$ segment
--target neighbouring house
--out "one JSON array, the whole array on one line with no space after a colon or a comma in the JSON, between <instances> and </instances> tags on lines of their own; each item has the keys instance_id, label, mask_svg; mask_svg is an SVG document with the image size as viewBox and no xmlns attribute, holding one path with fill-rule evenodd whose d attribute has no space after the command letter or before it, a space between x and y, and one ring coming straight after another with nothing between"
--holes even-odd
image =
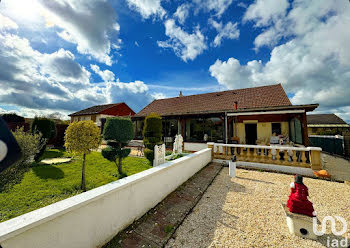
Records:
<instances>
[{"instance_id":1,"label":"neighbouring house","mask_svg":"<svg viewBox=\"0 0 350 248\"><path fill-rule=\"evenodd\" d=\"M122 102L123 103L118 103L102 105L98 105L76 112L69 115L71 118L71 122L78 121L87 120L91 120L96 123L96 125L100 127L101 125L101 119L104 119L108 117L121 116L133 116L135 113L126 103Z\"/></svg>"},{"instance_id":2,"label":"neighbouring house","mask_svg":"<svg viewBox=\"0 0 350 248\"><path fill-rule=\"evenodd\" d=\"M282 139L289 140L297 144L308 146L309 142L306 116L306 112L313 111L319 104L297 105L292 105L281 84L265 86L194 95L184 96L180 93L179 97L155 100L135 115L132 118L135 124L135 139L142 139L142 131L144 123L144 118L152 112L156 113L162 116L163 122L163 133L165 142L171 144L175 135L180 133L184 138L184 146L185 150L196 151L206 147L206 142L253 144L261 144L270 145L271 135L280 136L277 140Z\"/></svg>"},{"instance_id":3,"label":"neighbouring house","mask_svg":"<svg viewBox=\"0 0 350 248\"><path fill-rule=\"evenodd\" d=\"M348 124L342 119L338 116L334 114L309 114L311 115L307 115L307 119L308 131L310 135L340 135L344 132L350 131L350 125Z\"/></svg>"}]
</instances>

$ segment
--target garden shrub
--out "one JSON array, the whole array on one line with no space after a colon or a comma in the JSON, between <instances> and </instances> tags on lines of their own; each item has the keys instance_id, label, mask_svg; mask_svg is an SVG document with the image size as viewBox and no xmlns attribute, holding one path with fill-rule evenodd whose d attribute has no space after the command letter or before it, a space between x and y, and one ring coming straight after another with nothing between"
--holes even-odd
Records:
<instances>
[{"instance_id":1,"label":"garden shrub","mask_svg":"<svg viewBox=\"0 0 350 248\"><path fill-rule=\"evenodd\" d=\"M154 157L154 151L147 148L145 148L144 153L145 157L152 163L153 163Z\"/></svg>"},{"instance_id":2,"label":"garden shrub","mask_svg":"<svg viewBox=\"0 0 350 248\"><path fill-rule=\"evenodd\" d=\"M118 169L118 173L120 178L127 176L123 171L122 166L122 159L126 157L130 154L130 148L124 148L134 136L133 124L130 118L115 117L113 118L107 118L103 131L103 137L107 142L107 148L102 150L102 156L110 161L114 162Z\"/></svg>"},{"instance_id":3,"label":"garden shrub","mask_svg":"<svg viewBox=\"0 0 350 248\"><path fill-rule=\"evenodd\" d=\"M143 142L145 146L145 155L148 160L153 164L154 154L154 146L162 144L162 120L160 116L154 113L152 113L146 117L143 132ZM148 150L151 150L153 155L150 155Z\"/></svg>"},{"instance_id":4,"label":"garden shrub","mask_svg":"<svg viewBox=\"0 0 350 248\"><path fill-rule=\"evenodd\" d=\"M33 160L34 156L39 153L39 152L42 147L41 138L41 134L36 134L38 133L33 134L24 132L23 127L15 130L13 134L17 142L21 149L22 155L21 159L20 159L0 174L0 191L4 190L15 184L20 182L24 174L28 169Z\"/></svg>"},{"instance_id":5,"label":"garden shrub","mask_svg":"<svg viewBox=\"0 0 350 248\"><path fill-rule=\"evenodd\" d=\"M38 162L43 154L46 148L46 144L48 140L55 137L56 135L56 128L55 123L53 120L46 118L41 118L35 117L32 124L31 129L31 131L33 134L37 133L41 133L42 137L41 136L42 148L39 153L36 154L35 159Z\"/></svg>"}]
</instances>

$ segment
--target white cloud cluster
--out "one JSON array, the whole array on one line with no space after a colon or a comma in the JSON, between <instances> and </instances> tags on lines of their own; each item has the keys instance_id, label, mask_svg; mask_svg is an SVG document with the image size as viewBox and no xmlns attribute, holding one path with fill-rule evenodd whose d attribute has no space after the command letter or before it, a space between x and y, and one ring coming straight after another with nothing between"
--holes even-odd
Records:
<instances>
[{"instance_id":1,"label":"white cloud cluster","mask_svg":"<svg viewBox=\"0 0 350 248\"><path fill-rule=\"evenodd\" d=\"M108 82L104 90L105 95L107 98L108 102L125 102L136 112L140 110L144 107L155 98L149 93L149 89L145 83L141 81L136 81L127 83L116 81L118 82Z\"/></svg>"},{"instance_id":2,"label":"white cloud cluster","mask_svg":"<svg viewBox=\"0 0 350 248\"><path fill-rule=\"evenodd\" d=\"M174 50L175 54L179 57L181 57L183 61L193 60L205 50L207 46L205 42L205 38L197 26L194 33L190 34L186 32L180 27L176 25L174 19L170 19L164 22L166 34L170 39L166 41L157 41L159 47L166 48L170 48Z\"/></svg>"},{"instance_id":3,"label":"white cloud cluster","mask_svg":"<svg viewBox=\"0 0 350 248\"><path fill-rule=\"evenodd\" d=\"M231 88L240 88L267 84L282 83L287 92L292 93L292 99L293 104L321 103L319 110L336 112L345 117L342 110L350 107L350 91L349 87L350 77L350 33L345 31L350 25L350 5L343 1L332 2L324 1L307 1L297 0L292 3L292 8L281 21L285 23L293 21L293 25L286 30L294 35L289 41L273 48L268 62L264 64L260 61L253 60L244 65L234 58L230 58L226 61L217 60L209 69L211 75L217 79L219 83ZM272 22L267 30L277 29L276 22ZM257 18L257 23L267 19Z\"/></svg>"},{"instance_id":4,"label":"white cloud cluster","mask_svg":"<svg viewBox=\"0 0 350 248\"><path fill-rule=\"evenodd\" d=\"M176 12L174 14L174 18L176 18L177 19L179 23L183 25L189 14L190 5L188 4L183 4L179 6L178 5Z\"/></svg>"},{"instance_id":5,"label":"white cloud cluster","mask_svg":"<svg viewBox=\"0 0 350 248\"><path fill-rule=\"evenodd\" d=\"M76 62L75 57L69 50L61 49L52 53L43 53L32 48L28 39L6 32L0 32L0 83L1 87L0 98L1 105L8 106L15 106L20 109L17 112L22 115L31 117L35 115L47 115L53 112L60 112L65 114L74 112L94 105L115 102L125 102L136 111L140 110L144 106L153 99L146 84L141 81L137 81L129 83L115 82L109 82L114 80L114 74L107 70L101 71L98 66L92 64L92 68L108 83L91 83L91 73L83 66Z\"/></svg>"},{"instance_id":6,"label":"white cloud cluster","mask_svg":"<svg viewBox=\"0 0 350 248\"><path fill-rule=\"evenodd\" d=\"M257 27L265 26L274 22L278 21L278 19L284 16L289 6L289 4L288 0L257 0L252 4L250 5L244 15L243 20L244 21L255 21Z\"/></svg>"},{"instance_id":7,"label":"white cloud cluster","mask_svg":"<svg viewBox=\"0 0 350 248\"><path fill-rule=\"evenodd\" d=\"M194 0L192 1L196 4L197 8L198 11L202 9L203 9L208 12L214 12L219 18L224 13L231 4L233 0Z\"/></svg>"},{"instance_id":8,"label":"white cloud cluster","mask_svg":"<svg viewBox=\"0 0 350 248\"><path fill-rule=\"evenodd\" d=\"M155 92L157 93L153 93L152 96L154 99L162 99L166 98L166 95L160 92Z\"/></svg>"},{"instance_id":9,"label":"white cloud cluster","mask_svg":"<svg viewBox=\"0 0 350 248\"><path fill-rule=\"evenodd\" d=\"M225 24L227 25L223 25L221 21L220 23L212 19L209 19L209 24L213 26L216 30L218 33L214 39L213 43L211 44L215 47L216 47L220 46L223 39L238 39L240 32L238 28L237 27L237 23L235 23L229 22Z\"/></svg>"},{"instance_id":10,"label":"white cloud cluster","mask_svg":"<svg viewBox=\"0 0 350 248\"><path fill-rule=\"evenodd\" d=\"M108 70L104 70L102 71L98 65L95 65L91 64L90 67L93 71L101 77L103 81L107 82L110 81L114 81L115 77L114 73L112 71Z\"/></svg>"},{"instance_id":11,"label":"white cloud cluster","mask_svg":"<svg viewBox=\"0 0 350 248\"><path fill-rule=\"evenodd\" d=\"M128 4L130 8L135 10L139 12L143 18L147 19L148 18L153 15L159 17L159 18L163 18L166 14L166 12L161 5L161 0L127 0Z\"/></svg>"},{"instance_id":12,"label":"white cloud cluster","mask_svg":"<svg viewBox=\"0 0 350 248\"><path fill-rule=\"evenodd\" d=\"M113 58L111 54L111 46L119 40L117 39L111 42L111 38L117 37L120 27L116 20L116 13L110 4L104 0L52 0L48 1L42 0L38 0L40 4L43 8L43 12L46 19L46 25L49 27L57 26L62 30L57 34L63 39L69 42L76 44L78 52L82 54L90 55L100 62L110 65L113 63Z\"/></svg>"},{"instance_id":13,"label":"white cloud cluster","mask_svg":"<svg viewBox=\"0 0 350 248\"><path fill-rule=\"evenodd\" d=\"M12 20L8 17L5 16L0 13L0 30L4 30L6 29L8 30L13 29L17 29L18 27L18 25Z\"/></svg>"}]
</instances>

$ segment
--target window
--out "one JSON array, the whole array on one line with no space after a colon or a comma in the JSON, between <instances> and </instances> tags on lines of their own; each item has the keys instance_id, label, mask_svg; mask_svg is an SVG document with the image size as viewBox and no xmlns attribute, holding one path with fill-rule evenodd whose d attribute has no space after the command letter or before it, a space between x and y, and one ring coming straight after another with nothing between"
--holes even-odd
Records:
<instances>
[{"instance_id":1,"label":"window","mask_svg":"<svg viewBox=\"0 0 350 248\"><path fill-rule=\"evenodd\" d=\"M281 131L281 123L272 123L272 134L280 135L282 134Z\"/></svg>"},{"instance_id":2,"label":"window","mask_svg":"<svg viewBox=\"0 0 350 248\"><path fill-rule=\"evenodd\" d=\"M302 134L301 122L297 118L293 118L290 122L290 140L294 142L294 143L301 144L303 143Z\"/></svg>"},{"instance_id":3,"label":"window","mask_svg":"<svg viewBox=\"0 0 350 248\"><path fill-rule=\"evenodd\" d=\"M187 141L198 142L223 142L224 138L224 123L221 118L216 117L212 117L214 118L195 118L186 120L185 133L185 140Z\"/></svg>"},{"instance_id":4,"label":"window","mask_svg":"<svg viewBox=\"0 0 350 248\"><path fill-rule=\"evenodd\" d=\"M163 137L175 137L176 134L178 134L178 120L176 119L169 119L167 120L163 120L162 123L163 133Z\"/></svg>"}]
</instances>

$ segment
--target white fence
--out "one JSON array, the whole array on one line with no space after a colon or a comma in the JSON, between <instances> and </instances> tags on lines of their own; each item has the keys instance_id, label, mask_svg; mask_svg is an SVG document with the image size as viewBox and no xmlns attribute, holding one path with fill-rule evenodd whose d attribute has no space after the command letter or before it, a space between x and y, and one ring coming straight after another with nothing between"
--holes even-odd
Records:
<instances>
[{"instance_id":1,"label":"white fence","mask_svg":"<svg viewBox=\"0 0 350 248\"><path fill-rule=\"evenodd\" d=\"M298 147L286 146L274 145L268 146L256 145L234 144L225 144L208 142L208 147L213 148L212 153L213 159L219 159L230 160L234 155L238 159L236 160L241 161L259 163L275 164L279 165L300 167L311 168L314 170L319 170L322 168L321 163L321 153L322 149L318 147Z\"/></svg>"},{"instance_id":2,"label":"white fence","mask_svg":"<svg viewBox=\"0 0 350 248\"><path fill-rule=\"evenodd\" d=\"M22 247L30 248L81 247L85 248L100 247L111 239L119 232L159 203L170 193L187 180L211 161L211 148L203 150L125 178L53 204L7 221L0 224L0 243L3 248Z\"/></svg>"}]
</instances>

